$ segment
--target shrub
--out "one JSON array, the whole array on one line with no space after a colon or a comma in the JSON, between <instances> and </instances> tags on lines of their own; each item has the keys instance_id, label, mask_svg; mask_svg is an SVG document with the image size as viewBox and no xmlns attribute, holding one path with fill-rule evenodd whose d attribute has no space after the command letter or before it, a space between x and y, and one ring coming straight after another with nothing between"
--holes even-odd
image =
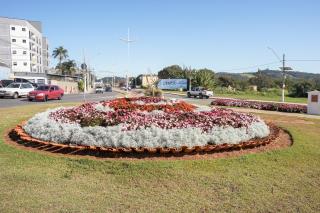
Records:
<instances>
[{"instance_id":1,"label":"shrub","mask_svg":"<svg viewBox=\"0 0 320 213\"><path fill-rule=\"evenodd\" d=\"M145 91L144 93L146 96L157 97L162 97L163 93L164 92L160 89L152 87L148 87Z\"/></svg>"},{"instance_id":2,"label":"shrub","mask_svg":"<svg viewBox=\"0 0 320 213\"><path fill-rule=\"evenodd\" d=\"M80 80L78 83L78 87L79 91L83 92L84 90L84 84L83 80Z\"/></svg>"}]
</instances>

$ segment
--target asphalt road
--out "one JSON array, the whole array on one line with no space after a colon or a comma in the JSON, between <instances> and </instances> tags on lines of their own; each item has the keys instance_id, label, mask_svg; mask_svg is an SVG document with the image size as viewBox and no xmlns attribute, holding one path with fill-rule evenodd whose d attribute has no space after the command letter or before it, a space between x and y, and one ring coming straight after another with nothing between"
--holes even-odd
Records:
<instances>
[{"instance_id":1,"label":"asphalt road","mask_svg":"<svg viewBox=\"0 0 320 213\"><path fill-rule=\"evenodd\" d=\"M6 98L1 98L0 101L0 108L14 107L17 106L26 105L39 104L56 103L77 102L83 102L84 100L84 95L82 94L68 94L64 95L62 100L50 100L47 102L29 102L25 97L16 99ZM85 97L86 101L99 101L107 99L112 99L121 96L121 94L117 92L106 92L102 94L86 94ZM167 94L165 94L165 98L169 98L181 99L194 104L209 105L211 101L210 99L189 98L177 95Z\"/></svg>"},{"instance_id":2,"label":"asphalt road","mask_svg":"<svg viewBox=\"0 0 320 213\"><path fill-rule=\"evenodd\" d=\"M188 98L187 96L176 95L170 94L164 94L164 97L168 99L176 99L183 100L187 102L192 104L203 105L210 105L210 104L212 101L213 100L209 98L209 99L192 98Z\"/></svg>"},{"instance_id":3,"label":"asphalt road","mask_svg":"<svg viewBox=\"0 0 320 213\"><path fill-rule=\"evenodd\" d=\"M0 108L14 107L17 106L26 105L43 104L52 103L73 102L83 102L84 100L84 95L82 94L67 94L65 95L64 95L62 100L50 100L47 102L32 102L28 101L26 97L16 99L6 98L1 98L0 101ZM90 101L94 102L95 101L99 101L107 99L112 99L120 96L121 94L117 92L106 92L102 94L86 94L85 97L86 101Z\"/></svg>"}]
</instances>

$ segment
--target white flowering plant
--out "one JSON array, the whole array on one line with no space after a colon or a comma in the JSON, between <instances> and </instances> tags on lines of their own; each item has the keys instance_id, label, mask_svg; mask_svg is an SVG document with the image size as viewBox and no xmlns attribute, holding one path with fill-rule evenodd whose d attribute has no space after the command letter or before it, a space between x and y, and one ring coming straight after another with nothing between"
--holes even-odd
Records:
<instances>
[{"instance_id":1,"label":"white flowering plant","mask_svg":"<svg viewBox=\"0 0 320 213\"><path fill-rule=\"evenodd\" d=\"M153 148L159 147L172 148L202 146L211 144L216 145L227 143L232 144L236 144L256 138L263 138L269 135L270 131L268 125L258 117L251 114L247 114L233 111L229 109L215 108L210 109L202 107L197 107L182 101L176 102L159 98L149 97L142 97L138 98L123 98L95 103L87 103L76 107L62 108L58 108L37 114L26 123L23 127L24 131L34 138L46 141L50 141L63 144L72 144L90 146L136 148L146 147Z\"/></svg>"}]
</instances>

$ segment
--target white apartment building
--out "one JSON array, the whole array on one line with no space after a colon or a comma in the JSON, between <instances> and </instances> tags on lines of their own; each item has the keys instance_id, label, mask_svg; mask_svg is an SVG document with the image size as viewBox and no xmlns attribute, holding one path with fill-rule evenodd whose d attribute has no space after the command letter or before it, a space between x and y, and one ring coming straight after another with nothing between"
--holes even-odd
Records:
<instances>
[{"instance_id":1,"label":"white apartment building","mask_svg":"<svg viewBox=\"0 0 320 213\"><path fill-rule=\"evenodd\" d=\"M29 77L35 75L45 73L49 70L49 61L48 42L47 38L43 36L42 31L42 27L41 22L19 19L3 17L0 17L0 63L5 64L10 70L10 77L13 78L19 74L20 78L22 73L27 73Z\"/></svg>"}]
</instances>

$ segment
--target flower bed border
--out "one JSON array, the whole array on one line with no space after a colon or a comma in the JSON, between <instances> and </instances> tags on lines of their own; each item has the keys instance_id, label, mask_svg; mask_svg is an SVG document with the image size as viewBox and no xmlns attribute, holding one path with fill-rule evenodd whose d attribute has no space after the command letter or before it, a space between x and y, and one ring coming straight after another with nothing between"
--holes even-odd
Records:
<instances>
[{"instance_id":1,"label":"flower bed border","mask_svg":"<svg viewBox=\"0 0 320 213\"><path fill-rule=\"evenodd\" d=\"M211 101L210 105L213 106L219 106L234 107L247 108L260 110L273 111L291 113L299 113L306 114L307 112L307 106L304 104L291 103L287 103L263 101L258 101L242 99L226 98L215 98Z\"/></svg>"},{"instance_id":2,"label":"flower bed border","mask_svg":"<svg viewBox=\"0 0 320 213\"><path fill-rule=\"evenodd\" d=\"M145 154L152 155L157 154L164 155L169 154L174 155L181 154L208 153L223 152L236 150L249 149L255 148L260 146L264 146L271 143L279 137L280 129L272 123L268 123L270 130L270 135L264 138L258 139L252 139L248 141L237 144L226 144L213 145L199 146L189 147L185 146L178 148L166 148L162 147L152 148L145 147L139 148L133 148L135 147L127 148L121 147L117 148L111 147L98 147L94 146L72 145L61 144L53 142L43 141L32 137L27 134L23 129L23 124L17 126L10 131L9 135L12 140L18 143L23 144L28 144L35 147L44 146L46 147L46 150L58 150L63 153L69 153L72 152L76 154L77 151L94 152L112 154ZM69 150L66 152L61 151L61 150Z\"/></svg>"}]
</instances>

